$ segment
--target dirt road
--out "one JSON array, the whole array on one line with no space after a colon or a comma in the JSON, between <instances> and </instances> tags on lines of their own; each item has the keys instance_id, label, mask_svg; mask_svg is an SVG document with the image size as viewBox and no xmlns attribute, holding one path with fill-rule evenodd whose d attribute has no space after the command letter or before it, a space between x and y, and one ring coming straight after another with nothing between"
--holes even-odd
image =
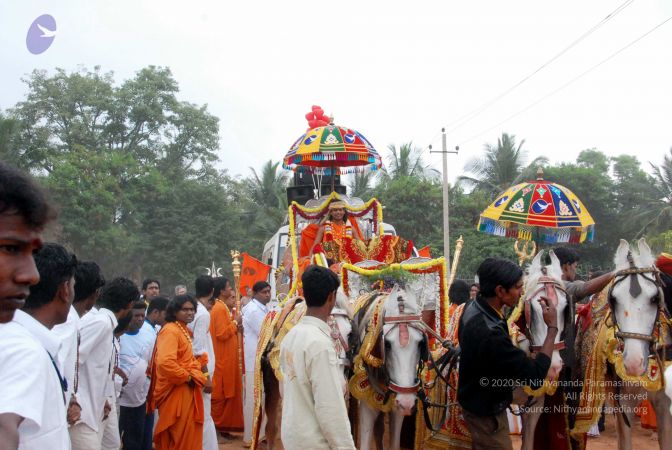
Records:
<instances>
[{"instance_id":1,"label":"dirt road","mask_svg":"<svg viewBox=\"0 0 672 450\"><path fill-rule=\"evenodd\" d=\"M588 437L587 450L615 450L617 447L617 440L615 424L615 418L612 416L606 416L605 431L598 437ZM641 428L638 417L634 422L633 427L633 441L632 448L639 450L659 450L658 441L655 432ZM242 440L242 434L236 434L236 439L231 441L220 440L219 450L240 450L245 449ZM512 436L513 445L514 449L520 449L522 439L518 436Z\"/></svg>"}]
</instances>

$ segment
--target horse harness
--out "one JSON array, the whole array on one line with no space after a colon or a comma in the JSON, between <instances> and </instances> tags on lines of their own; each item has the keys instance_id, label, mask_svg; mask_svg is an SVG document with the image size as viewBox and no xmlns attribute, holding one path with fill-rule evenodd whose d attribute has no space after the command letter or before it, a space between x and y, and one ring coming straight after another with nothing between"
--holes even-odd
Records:
<instances>
[{"instance_id":1,"label":"horse harness","mask_svg":"<svg viewBox=\"0 0 672 450\"><path fill-rule=\"evenodd\" d=\"M664 295L662 289L663 283L660 276L660 272L656 267L642 268L636 268L632 254L629 250L627 257L630 268L615 272L614 281L608 291L608 302L613 325L616 329L615 334L616 338L621 339L628 338L646 341L654 346L656 339L654 336L656 329L660 332L660 312L665 313ZM612 293L615 286L624 280L630 278L631 282L629 292L633 298L639 296L642 292L639 282L638 275L640 275L646 280L655 284L658 290L658 294L649 300L658 305L658 311L650 334L646 334L620 331L615 314L615 306L616 300ZM653 274L648 277L647 274Z\"/></svg>"},{"instance_id":2,"label":"horse harness","mask_svg":"<svg viewBox=\"0 0 672 450\"><path fill-rule=\"evenodd\" d=\"M437 371L437 376L441 378L448 384L448 380L443 374L443 368L450 364L449 374L453 365L457 363L459 350L455 351L449 341L444 341L444 339L422 320L421 314L405 314L404 298L400 296L397 300L399 315L385 315L384 308L382 314L383 327L377 339L377 349L381 359L385 361L385 337L395 328L400 327L400 334L410 327L422 332L423 338L420 344L420 357L414 384L410 386L403 386L396 383L391 379L384 364L379 368L374 368L364 364L371 387L378 393L385 396L385 402L392 392L399 394L417 394L423 405L423 411L426 425L434 431L438 431L445 419L449 405L432 403L424 391L421 379L421 375L426 361L429 368ZM434 360L429 350L428 335L433 336L445 347L450 350L437 361ZM437 426L432 425L428 410L432 407L440 407L443 412ZM392 325L385 331L385 325Z\"/></svg>"},{"instance_id":3,"label":"horse harness","mask_svg":"<svg viewBox=\"0 0 672 450\"><path fill-rule=\"evenodd\" d=\"M539 278L538 283L543 285L525 298L524 303L525 333L530 343L530 351L535 354L541 350L542 345L533 345L531 328L532 320L532 299L541 293L545 294L545 298L549 301L552 306L558 307L558 290L566 294L564 286L559 282L548 275L546 266L541 268L543 276ZM565 343L563 339L554 344L553 350L561 350L565 349Z\"/></svg>"},{"instance_id":4,"label":"horse harness","mask_svg":"<svg viewBox=\"0 0 672 450\"><path fill-rule=\"evenodd\" d=\"M613 283L610 287L607 295L609 308L609 315L612 319L612 324L615 329L615 336L619 341L627 338L641 340L649 342L649 350L654 356L660 368L664 368L664 361L666 360L665 349L665 344L659 345L655 336L656 328L660 336L662 332L662 326L660 322L660 313L665 314L664 294L662 289L663 283L660 276L660 272L655 266L647 268L636 268L631 250L627 252L627 260L629 264L629 268L616 272ZM624 332L620 330L615 313L615 306L616 300L612 293L614 287L625 279L630 278L631 282L629 292L633 298L641 294L641 286L637 275L641 275L646 280L655 284L658 289L658 294L650 299L651 303L657 303L658 309L650 334L646 334L630 332ZM631 425L627 416L620 406L620 384L616 385L616 401L619 407L623 419L626 426L630 428ZM662 380L664 386L664 376ZM647 274L653 274L648 277Z\"/></svg>"},{"instance_id":5,"label":"horse harness","mask_svg":"<svg viewBox=\"0 0 672 450\"><path fill-rule=\"evenodd\" d=\"M346 356L341 358L341 352L337 352L338 354L340 363L346 367L351 367L351 359L349 358L350 346L348 342L343 335L337 322L334 317L343 317L347 320L350 321L347 311L340 308L334 308L328 320L328 325L331 331L330 335L336 346L340 348Z\"/></svg>"}]
</instances>

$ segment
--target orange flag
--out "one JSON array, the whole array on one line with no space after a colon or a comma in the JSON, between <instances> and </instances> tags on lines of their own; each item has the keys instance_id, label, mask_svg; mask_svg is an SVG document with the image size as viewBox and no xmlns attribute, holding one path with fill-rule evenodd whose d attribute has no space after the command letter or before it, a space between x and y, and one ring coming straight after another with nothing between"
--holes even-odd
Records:
<instances>
[{"instance_id":1,"label":"orange flag","mask_svg":"<svg viewBox=\"0 0 672 450\"><path fill-rule=\"evenodd\" d=\"M424 257L431 258L429 245L426 246L418 250L418 254L420 257Z\"/></svg>"},{"instance_id":2,"label":"orange flag","mask_svg":"<svg viewBox=\"0 0 672 450\"><path fill-rule=\"evenodd\" d=\"M240 290L241 295L245 296L247 287L252 288L257 281L266 281L271 270L271 267L258 260L246 253L242 253L243 259L241 271Z\"/></svg>"}]
</instances>

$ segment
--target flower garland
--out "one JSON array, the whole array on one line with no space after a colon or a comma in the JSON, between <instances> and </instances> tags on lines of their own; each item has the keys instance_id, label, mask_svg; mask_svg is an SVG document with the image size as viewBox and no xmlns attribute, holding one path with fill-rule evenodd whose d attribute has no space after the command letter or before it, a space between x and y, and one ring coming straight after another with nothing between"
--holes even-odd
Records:
<instances>
[{"instance_id":1,"label":"flower garland","mask_svg":"<svg viewBox=\"0 0 672 450\"><path fill-rule=\"evenodd\" d=\"M294 201L289 207L289 215L298 215L307 220L315 220L324 217L328 211L329 204L334 200L343 201L345 202L344 197L336 192L332 192L324 201L321 205L311 208L303 206ZM373 198L361 206L346 205L345 210L354 217L362 217L371 212L375 207L376 213L376 221L374 221L374 229L380 234L384 233L379 224L383 222L383 213L382 206L376 198Z\"/></svg>"},{"instance_id":2,"label":"flower garland","mask_svg":"<svg viewBox=\"0 0 672 450\"><path fill-rule=\"evenodd\" d=\"M420 274L438 273L441 280L440 284L439 299L436 303L436 310L435 331L440 335L445 337L447 332L449 319L448 315L449 301L447 294L446 260L443 256L429 261L413 264L403 263L396 263L382 267L378 267L371 269L360 268L351 264L344 264L341 270L341 276L344 292L349 296L348 271L351 271L365 277L383 277L387 274L393 274L402 271Z\"/></svg>"},{"instance_id":3,"label":"flower garland","mask_svg":"<svg viewBox=\"0 0 672 450\"><path fill-rule=\"evenodd\" d=\"M307 220L316 220L322 218L328 211L329 204L334 200L344 201L342 196L336 192L332 192L321 205L313 208L309 208L301 205L294 201L288 208L289 228L289 237L292 259L292 282L288 293L287 298L291 297L297 293L299 281L297 275L299 271L298 260L298 252L296 238L296 216L298 215ZM374 229L379 235L383 234L383 227L379 225L383 223L383 211L382 206L378 200L373 198L360 207L347 205L346 208L347 212L355 217L362 217L369 213L375 209L377 220L373 221Z\"/></svg>"},{"instance_id":4,"label":"flower garland","mask_svg":"<svg viewBox=\"0 0 672 450\"><path fill-rule=\"evenodd\" d=\"M185 336L189 342L191 345L192 343L192 338L190 334L178 321L173 322L177 325L180 330Z\"/></svg>"}]
</instances>

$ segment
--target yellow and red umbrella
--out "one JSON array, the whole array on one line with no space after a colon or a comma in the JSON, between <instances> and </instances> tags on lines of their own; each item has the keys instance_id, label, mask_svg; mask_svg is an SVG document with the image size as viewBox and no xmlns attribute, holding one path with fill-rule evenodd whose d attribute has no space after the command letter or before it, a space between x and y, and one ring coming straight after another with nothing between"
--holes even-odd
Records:
<instances>
[{"instance_id":1,"label":"yellow and red umbrella","mask_svg":"<svg viewBox=\"0 0 672 450\"><path fill-rule=\"evenodd\" d=\"M283 160L283 168L295 171L304 171L316 174L328 175L372 171L382 168L382 162L380 156L374 147L362 134L355 130L333 124L333 118L327 118L319 106L313 106L313 111L306 116L311 127L293 144Z\"/></svg>"},{"instance_id":2,"label":"yellow and red umbrella","mask_svg":"<svg viewBox=\"0 0 672 450\"><path fill-rule=\"evenodd\" d=\"M480 215L478 230L493 235L511 237L522 240L535 241L548 244L589 242L593 240L595 222L579 198L570 190L562 185L544 180L541 169L536 180L515 185L504 192Z\"/></svg>"}]
</instances>

